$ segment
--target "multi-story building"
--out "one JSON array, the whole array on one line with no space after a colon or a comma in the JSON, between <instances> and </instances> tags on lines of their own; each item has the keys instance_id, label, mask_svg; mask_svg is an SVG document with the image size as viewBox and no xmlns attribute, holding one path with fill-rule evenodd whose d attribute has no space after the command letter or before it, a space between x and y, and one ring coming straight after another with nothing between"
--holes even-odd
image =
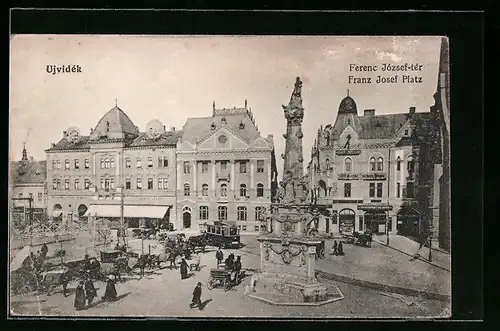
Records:
<instances>
[{"instance_id":1,"label":"multi-story building","mask_svg":"<svg viewBox=\"0 0 500 331\"><path fill-rule=\"evenodd\" d=\"M27 151L24 146L22 153L22 157L21 161L11 163L10 187L11 207L13 207L13 211L19 214L26 219L26 213L32 213L35 219L41 219L45 217L47 204L46 177L46 161L35 161L32 157L28 158Z\"/></svg>"},{"instance_id":2,"label":"multi-story building","mask_svg":"<svg viewBox=\"0 0 500 331\"><path fill-rule=\"evenodd\" d=\"M313 203L325 213L324 221L320 222L321 230L328 232L342 232L363 231L369 228L378 233L397 233L416 237L427 233L432 214L432 186L434 175L434 166L438 136L436 122L437 112L417 113L415 107L410 107L408 112L388 115L376 115L374 109L366 109L362 117L358 113L356 102L349 95L341 101L335 123L319 129L312 151L312 159L308 167L308 180L312 188L310 196Z\"/></svg>"},{"instance_id":3,"label":"multi-story building","mask_svg":"<svg viewBox=\"0 0 500 331\"><path fill-rule=\"evenodd\" d=\"M251 111L245 102L245 108L216 109L214 101L212 117L189 118L182 129L183 135L177 146L177 219L182 220L178 228L198 228L204 224L218 220L236 222L242 233L259 232L262 212L269 207L276 188L277 176L273 137L269 135L265 138L261 136Z\"/></svg>"},{"instance_id":4,"label":"multi-story building","mask_svg":"<svg viewBox=\"0 0 500 331\"><path fill-rule=\"evenodd\" d=\"M48 208L53 217L61 221L71 221L90 216L118 220L123 215L130 228L151 222L163 224L176 221L170 219L170 209L175 206L175 147L181 132L173 130L167 131L160 121L154 119L148 123L144 132L140 132L127 115L116 105L102 117L87 136L80 135L78 128L72 127L63 132L61 140L46 150L47 158Z\"/></svg>"}]
</instances>

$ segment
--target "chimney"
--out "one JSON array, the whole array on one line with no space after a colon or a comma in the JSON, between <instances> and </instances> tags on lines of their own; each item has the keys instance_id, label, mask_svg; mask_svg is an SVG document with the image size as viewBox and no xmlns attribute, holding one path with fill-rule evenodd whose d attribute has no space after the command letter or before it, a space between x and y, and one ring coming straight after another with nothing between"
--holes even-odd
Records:
<instances>
[{"instance_id":1,"label":"chimney","mask_svg":"<svg viewBox=\"0 0 500 331\"><path fill-rule=\"evenodd\" d=\"M93 134L93 128L90 128L90 134Z\"/></svg>"},{"instance_id":2,"label":"chimney","mask_svg":"<svg viewBox=\"0 0 500 331\"><path fill-rule=\"evenodd\" d=\"M56 144L55 143L51 143L51 148L54 148Z\"/></svg>"},{"instance_id":3,"label":"chimney","mask_svg":"<svg viewBox=\"0 0 500 331\"><path fill-rule=\"evenodd\" d=\"M417 108L413 106L409 108L409 114L413 114L411 115L415 114L416 109Z\"/></svg>"},{"instance_id":4,"label":"chimney","mask_svg":"<svg viewBox=\"0 0 500 331\"><path fill-rule=\"evenodd\" d=\"M375 109L365 109L364 112L364 116L374 116L375 114Z\"/></svg>"},{"instance_id":5,"label":"chimney","mask_svg":"<svg viewBox=\"0 0 500 331\"><path fill-rule=\"evenodd\" d=\"M63 138L66 138L67 136L67 131L63 131Z\"/></svg>"}]
</instances>

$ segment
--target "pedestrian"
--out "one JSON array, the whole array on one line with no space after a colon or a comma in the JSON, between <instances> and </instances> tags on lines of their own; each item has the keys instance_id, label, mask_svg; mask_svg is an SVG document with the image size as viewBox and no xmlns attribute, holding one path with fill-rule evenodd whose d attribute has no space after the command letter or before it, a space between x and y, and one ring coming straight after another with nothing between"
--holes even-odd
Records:
<instances>
[{"instance_id":1,"label":"pedestrian","mask_svg":"<svg viewBox=\"0 0 500 331\"><path fill-rule=\"evenodd\" d=\"M93 299L97 296L97 292L90 276L87 276L87 279L85 283L85 292L88 303L88 307L90 307L92 305Z\"/></svg>"},{"instance_id":2,"label":"pedestrian","mask_svg":"<svg viewBox=\"0 0 500 331\"><path fill-rule=\"evenodd\" d=\"M107 301L116 301L117 299L117 293L115 283L111 275L107 277L108 278L104 296L103 295L102 300Z\"/></svg>"},{"instance_id":3,"label":"pedestrian","mask_svg":"<svg viewBox=\"0 0 500 331\"><path fill-rule=\"evenodd\" d=\"M46 244L47 243L43 243L41 250L42 258L45 259L46 259L48 252L48 248Z\"/></svg>"},{"instance_id":4,"label":"pedestrian","mask_svg":"<svg viewBox=\"0 0 500 331\"><path fill-rule=\"evenodd\" d=\"M180 267L181 279L182 280L183 280L189 277L187 275L188 273L188 265L185 259L183 258L182 258Z\"/></svg>"},{"instance_id":5,"label":"pedestrian","mask_svg":"<svg viewBox=\"0 0 500 331\"><path fill-rule=\"evenodd\" d=\"M192 303L191 301L190 307L191 309L197 306L200 309L198 310L202 310L203 309L201 301L202 288L201 290L202 283L200 282L198 282L196 287L194 288L193 292Z\"/></svg>"},{"instance_id":6,"label":"pedestrian","mask_svg":"<svg viewBox=\"0 0 500 331\"><path fill-rule=\"evenodd\" d=\"M219 247L218 251L217 251L215 256L217 261L217 269L219 266L219 264L221 264L224 258L223 252L222 251L220 247Z\"/></svg>"},{"instance_id":7,"label":"pedestrian","mask_svg":"<svg viewBox=\"0 0 500 331\"><path fill-rule=\"evenodd\" d=\"M336 240L335 239L333 246L331 255L338 255L338 244Z\"/></svg>"},{"instance_id":8,"label":"pedestrian","mask_svg":"<svg viewBox=\"0 0 500 331\"><path fill-rule=\"evenodd\" d=\"M78 287L77 285L75 296L74 307L78 310L85 308L85 302L86 300L84 290L84 281L80 281Z\"/></svg>"},{"instance_id":9,"label":"pedestrian","mask_svg":"<svg viewBox=\"0 0 500 331\"><path fill-rule=\"evenodd\" d=\"M236 283L239 283L241 268L242 270L241 256L237 256L237 258L234 264L233 269L235 273L235 279L234 279Z\"/></svg>"},{"instance_id":10,"label":"pedestrian","mask_svg":"<svg viewBox=\"0 0 500 331\"><path fill-rule=\"evenodd\" d=\"M230 254L226 259L225 262L225 266L227 270L232 270L234 266L233 260L232 259Z\"/></svg>"},{"instance_id":11,"label":"pedestrian","mask_svg":"<svg viewBox=\"0 0 500 331\"><path fill-rule=\"evenodd\" d=\"M342 241L339 241L338 248L338 255L344 256L343 247Z\"/></svg>"}]
</instances>

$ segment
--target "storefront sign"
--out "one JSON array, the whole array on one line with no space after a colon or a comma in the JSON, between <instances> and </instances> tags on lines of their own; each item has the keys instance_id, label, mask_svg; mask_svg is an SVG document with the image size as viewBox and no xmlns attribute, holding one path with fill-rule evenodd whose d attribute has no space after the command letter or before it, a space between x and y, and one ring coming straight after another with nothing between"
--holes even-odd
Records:
<instances>
[{"instance_id":1,"label":"storefront sign","mask_svg":"<svg viewBox=\"0 0 500 331\"><path fill-rule=\"evenodd\" d=\"M337 150L336 152L336 155L342 156L351 155L357 155L361 154L361 150L359 149L345 149L341 150Z\"/></svg>"},{"instance_id":2,"label":"storefront sign","mask_svg":"<svg viewBox=\"0 0 500 331\"><path fill-rule=\"evenodd\" d=\"M359 174L347 173L339 173L338 175L338 179L341 180L358 180L359 178Z\"/></svg>"},{"instance_id":3,"label":"storefront sign","mask_svg":"<svg viewBox=\"0 0 500 331\"><path fill-rule=\"evenodd\" d=\"M393 210L393 206L392 205L382 204L361 204L357 206L358 211L359 210L368 211L391 211Z\"/></svg>"},{"instance_id":4,"label":"storefront sign","mask_svg":"<svg viewBox=\"0 0 500 331\"><path fill-rule=\"evenodd\" d=\"M363 180L386 180L387 178L387 174L385 173L374 172L372 173L367 173L362 175Z\"/></svg>"}]
</instances>

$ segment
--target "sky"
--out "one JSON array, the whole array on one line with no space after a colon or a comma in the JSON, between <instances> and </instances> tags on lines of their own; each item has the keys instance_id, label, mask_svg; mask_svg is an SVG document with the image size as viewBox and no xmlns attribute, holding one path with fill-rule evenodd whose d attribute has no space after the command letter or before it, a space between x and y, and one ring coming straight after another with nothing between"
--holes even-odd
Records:
<instances>
[{"instance_id":1,"label":"sky","mask_svg":"<svg viewBox=\"0 0 500 331\"><path fill-rule=\"evenodd\" d=\"M105 113L117 104L143 132L149 120L158 119L167 127L181 129L188 117L211 116L213 100L218 108L243 107L247 98L262 136L273 135L280 175L284 164L279 156L284 150L284 134L286 127L282 106L288 104L296 76L303 81L302 94L305 113L303 124L304 160L309 162L311 148L319 127L334 123L341 100L348 94L356 101L359 116L366 109L375 109L377 114L405 113L413 105L417 112L428 112L436 90L441 37L348 37L326 36L204 36L12 35L10 49L10 160L20 160L24 142L29 155L41 161L46 158L45 150L62 138L63 131L70 127L78 127L83 135L87 135ZM379 71L383 63L392 64L416 63L424 65L418 75L422 77L422 84L349 84L349 75L371 77L374 82L377 75L393 76L395 74ZM47 65L67 65L80 65L81 73L49 74L46 70ZM349 72L350 64L377 65L379 72Z\"/></svg>"}]
</instances>

